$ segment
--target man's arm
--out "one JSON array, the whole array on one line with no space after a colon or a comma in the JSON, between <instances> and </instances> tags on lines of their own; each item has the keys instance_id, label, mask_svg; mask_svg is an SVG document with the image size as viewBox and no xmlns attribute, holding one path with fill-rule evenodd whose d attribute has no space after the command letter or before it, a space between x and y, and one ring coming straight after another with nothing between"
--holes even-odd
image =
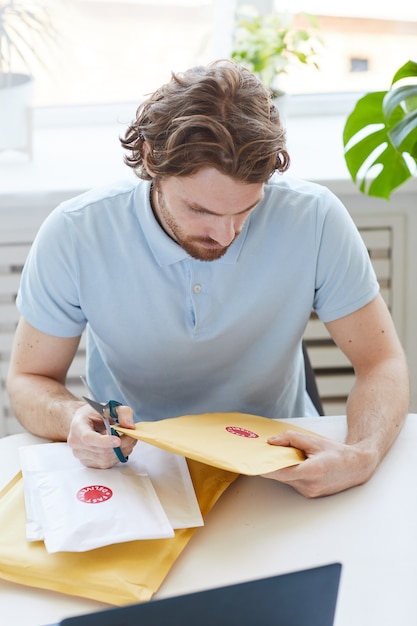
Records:
<instances>
[{"instance_id":1,"label":"man's arm","mask_svg":"<svg viewBox=\"0 0 417 626\"><path fill-rule=\"evenodd\" d=\"M33 327L21 317L16 330L7 379L7 387L13 411L24 427L32 433L57 440L66 441L74 412L85 403L72 395L65 387L66 375L79 345L80 337L62 338L45 334Z\"/></svg>"},{"instance_id":2,"label":"man's arm","mask_svg":"<svg viewBox=\"0 0 417 626\"><path fill-rule=\"evenodd\" d=\"M338 492L367 481L373 474L400 431L409 408L409 381L406 360L391 317L382 297L378 295L373 301L354 313L326 325L335 342L348 358L354 367L356 378L348 399L347 408L348 435L345 444L302 435L289 431L271 441L275 445L289 445L302 449L306 455L306 461L295 467L272 472L268 477L290 484L297 490L308 497L315 497Z\"/></svg>"},{"instance_id":3,"label":"man's arm","mask_svg":"<svg viewBox=\"0 0 417 626\"><path fill-rule=\"evenodd\" d=\"M36 329L21 317L15 334L7 381L7 386L12 408L16 416L25 428L34 434L55 440L68 441L77 457L86 465L93 467L109 467L118 461L113 448L120 445L126 457L134 447L134 439L125 436L119 437L103 436L104 426L101 418L83 401L75 397L65 386L66 375L78 348L80 337L64 338L48 335ZM133 427L133 417L131 409L127 407L118 407L118 417L121 424L126 427Z\"/></svg>"},{"instance_id":4,"label":"man's arm","mask_svg":"<svg viewBox=\"0 0 417 626\"><path fill-rule=\"evenodd\" d=\"M327 328L338 346L350 360L355 370L356 381L349 395L347 406L348 432L346 443L354 445L358 444L365 450L371 452L376 466L381 461L399 433L409 408L409 376L405 355L399 340L390 314L380 294L375 300L354 314L328 324Z\"/></svg>"}]
</instances>

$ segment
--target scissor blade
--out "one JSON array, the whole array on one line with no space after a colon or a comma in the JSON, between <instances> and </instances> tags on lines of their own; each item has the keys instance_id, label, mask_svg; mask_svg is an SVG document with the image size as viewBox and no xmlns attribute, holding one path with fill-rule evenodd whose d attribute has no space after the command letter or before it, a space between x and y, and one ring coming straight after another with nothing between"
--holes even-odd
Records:
<instances>
[{"instance_id":1,"label":"scissor blade","mask_svg":"<svg viewBox=\"0 0 417 626\"><path fill-rule=\"evenodd\" d=\"M85 401L98 413L99 413L103 420L108 434L111 434L111 430L109 421L107 417L104 412L107 407L107 405L105 405L90 398L83 396L82 396Z\"/></svg>"},{"instance_id":2,"label":"scissor blade","mask_svg":"<svg viewBox=\"0 0 417 626\"><path fill-rule=\"evenodd\" d=\"M106 406L99 402L84 396L82 396L85 401L89 403L92 408L94 408L102 417L105 408L105 407Z\"/></svg>"}]
</instances>

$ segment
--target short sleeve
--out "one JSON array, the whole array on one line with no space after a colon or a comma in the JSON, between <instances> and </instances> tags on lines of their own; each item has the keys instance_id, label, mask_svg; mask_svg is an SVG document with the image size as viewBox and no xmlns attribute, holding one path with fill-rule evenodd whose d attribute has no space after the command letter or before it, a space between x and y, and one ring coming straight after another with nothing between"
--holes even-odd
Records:
<instances>
[{"instance_id":1,"label":"short sleeve","mask_svg":"<svg viewBox=\"0 0 417 626\"><path fill-rule=\"evenodd\" d=\"M333 321L351 313L366 305L375 298L379 291L379 285L367 249L357 228L348 212L341 202L334 195L330 194L331 203L324 217L319 234L314 305L315 311L323 322Z\"/></svg>"},{"instance_id":2,"label":"short sleeve","mask_svg":"<svg viewBox=\"0 0 417 626\"><path fill-rule=\"evenodd\" d=\"M65 217L65 213L58 206L47 218L40 229L31 248L22 273L21 281L16 303L20 313L31 325L47 334L63 337L79 336L87 323L80 306L77 284L77 257L75 253L73 239Z\"/></svg>"}]
</instances>

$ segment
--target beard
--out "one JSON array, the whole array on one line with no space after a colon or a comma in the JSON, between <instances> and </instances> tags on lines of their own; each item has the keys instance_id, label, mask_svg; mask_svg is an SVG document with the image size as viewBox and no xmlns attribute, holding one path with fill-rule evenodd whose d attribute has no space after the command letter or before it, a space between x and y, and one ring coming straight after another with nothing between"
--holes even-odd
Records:
<instances>
[{"instance_id":1,"label":"beard","mask_svg":"<svg viewBox=\"0 0 417 626\"><path fill-rule=\"evenodd\" d=\"M185 235L181 226L169 211L165 202L163 194L157 182L155 188L157 193L158 203L158 212L154 212L155 216L163 230L194 259L201 261L212 261L217 260L224 256L230 246L235 240L240 233L236 233L234 238L230 244L224 247L219 245L216 241L208 237L194 237Z\"/></svg>"},{"instance_id":2,"label":"beard","mask_svg":"<svg viewBox=\"0 0 417 626\"><path fill-rule=\"evenodd\" d=\"M177 243L194 259L202 261L213 261L219 259L224 256L229 246L219 248L218 246L214 248L207 247L209 243L212 246L215 242L209 239L201 239L185 238Z\"/></svg>"}]
</instances>

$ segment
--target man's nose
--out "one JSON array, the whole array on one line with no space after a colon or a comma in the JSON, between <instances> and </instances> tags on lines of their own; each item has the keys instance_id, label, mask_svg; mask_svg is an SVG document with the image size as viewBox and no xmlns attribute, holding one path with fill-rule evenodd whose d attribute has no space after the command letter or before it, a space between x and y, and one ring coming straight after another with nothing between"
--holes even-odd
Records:
<instances>
[{"instance_id":1,"label":"man's nose","mask_svg":"<svg viewBox=\"0 0 417 626\"><path fill-rule=\"evenodd\" d=\"M226 247L233 241L236 235L236 227L234 218L232 217L223 216L222 218L218 219L216 225L212 229L210 236L211 238L222 246Z\"/></svg>"}]
</instances>

